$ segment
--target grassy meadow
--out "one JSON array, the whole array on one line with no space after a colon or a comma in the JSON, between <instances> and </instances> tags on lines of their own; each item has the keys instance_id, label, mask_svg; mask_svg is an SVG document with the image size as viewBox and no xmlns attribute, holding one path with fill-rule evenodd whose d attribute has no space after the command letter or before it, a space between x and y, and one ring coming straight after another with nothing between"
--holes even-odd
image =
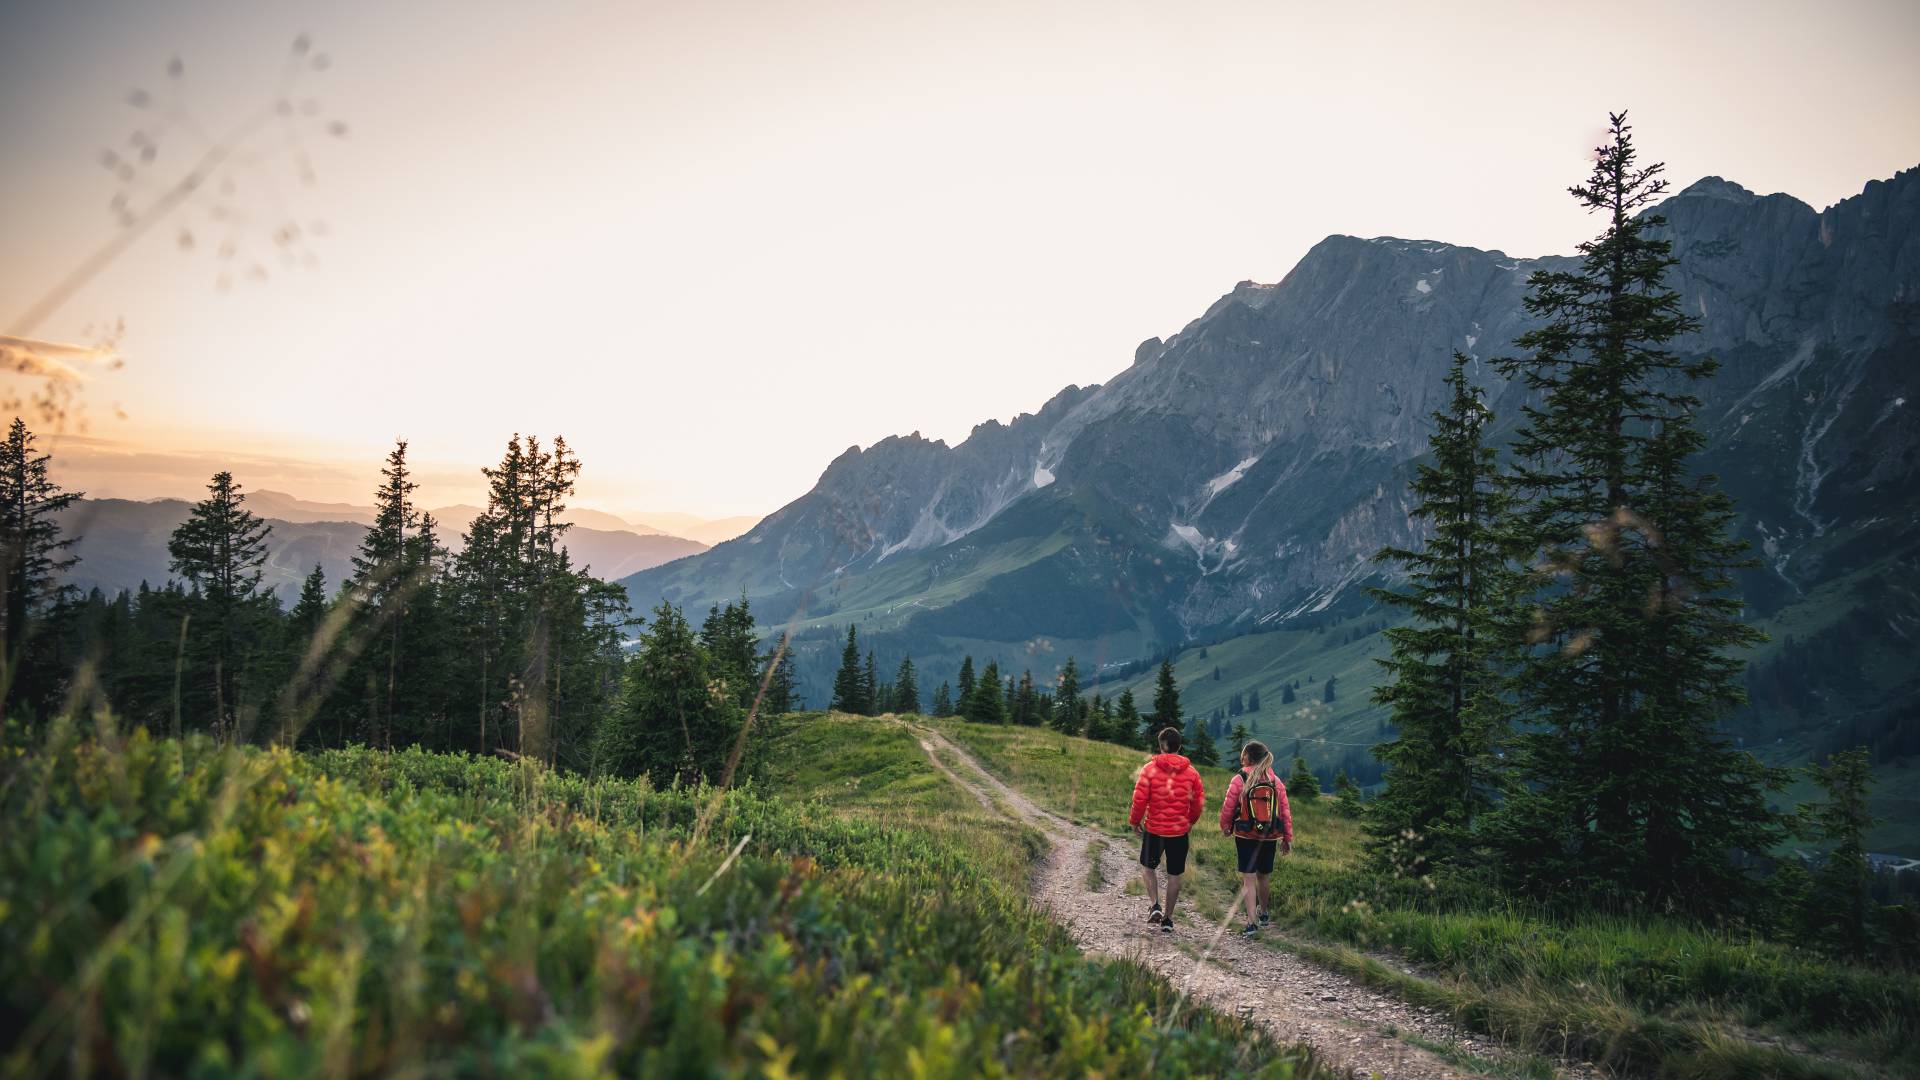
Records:
<instances>
[{"instance_id":1,"label":"grassy meadow","mask_svg":"<svg viewBox=\"0 0 1920 1080\"><path fill-rule=\"evenodd\" d=\"M1172 988L1132 964L1092 962L1026 900L1017 880L1032 838L979 817L937 778L901 728L878 721L800 717L779 739L775 784L726 792L597 780L471 755L353 749L306 754L60 728L30 740L11 728L0 751L0 1030L8 1031L0 1075L971 1076L1291 1075L1305 1055L1279 1049L1235 1019L1175 1007Z\"/></svg>"},{"instance_id":2,"label":"grassy meadow","mask_svg":"<svg viewBox=\"0 0 1920 1080\"><path fill-rule=\"evenodd\" d=\"M1842 964L1819 953L1741 933L1722 933L1675 920L1592 916L1569 920L1498 897L1428 879L1382 876L1364 865L1360 824L1325 797L1292 802L1297 838L1293 855L1278 861L1273 881L1273 914L1294 941L1265 940L1276 948L1289 948L1523 1048L1586 1058L1628 1071L1680 1076L1920 1074L1920 976ZM1039 729L984 727L946 719L937 725L999 777L1072 820L1124 835L1132 778L1146 754ZM1201 911L1222 913L1238 885L1232 841L1218 832L1215 818L1229 773L1202 768L1208 807L1195 831L1188 880Z\"/></svg>"}]
</instances>

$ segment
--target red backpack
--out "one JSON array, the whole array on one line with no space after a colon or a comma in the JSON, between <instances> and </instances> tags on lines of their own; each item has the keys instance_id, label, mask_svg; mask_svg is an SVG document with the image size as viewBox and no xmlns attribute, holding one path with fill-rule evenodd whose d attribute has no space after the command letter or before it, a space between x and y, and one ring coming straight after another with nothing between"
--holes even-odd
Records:
<instances>
[{"instance_id":1,"label":"red backpack","mask_svg":"<svg viewBox=\"0 0 1920 1080\"><path fill-rule=\"evenodd\" d=\"M1251 833L1256 839L1278 839L1282 831L1278 811L1280 794L1275 774L1269 769L1258 778L1248 782L1242 791L1242 814L1236 823L1236 831Z\"/></svg>"}]
</instances>

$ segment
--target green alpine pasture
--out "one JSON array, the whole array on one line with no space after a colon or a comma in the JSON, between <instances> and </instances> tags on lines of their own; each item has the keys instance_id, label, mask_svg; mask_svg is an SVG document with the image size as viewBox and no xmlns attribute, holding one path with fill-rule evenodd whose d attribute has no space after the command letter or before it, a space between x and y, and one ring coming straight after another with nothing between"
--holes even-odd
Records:
<instances>
[{"instance_id":1,"label":"green alpine pasture","mask_svg":"<svg viewBox=\"0 0 1920 1080\"><path fill-rule=\"evenodd\" d=\"M1830 1076L1920 1073L1920 975L1846 964L1812 949L1661 917L1558 916L1500 896L1424 878L1385 876L1366 865L1361 825L1331 796L1291 802L1297 837L1293 855L1277 861L1272 890L1275 917L1287 937L1267 936L1267 944L1296 951L1521 1048L1596 1061L1628 1072L1678 1076ZM1061 815L1119 836L1125 834L1132 778L1147 754L1033 728L986 727L950 720L935 722L993 773ZM1211 916L1223 913L1239 884L1232 841L1217 831L1217 812L1229 773L1202 767L1208 805L1194 832L1186 895Z\"/></svg>"},{"instance_id":2,"label":"green alpine pasture","mask_svg":"<svg viewBox=\"0 0 1920 1080\"><path fill-rule=\"evenodd\" d=\"M458 754L350 749L307 754L59 728L30 741L14 731L0 750L0 1030L8 1031L4 1075L995 1076L1290 1075L1305 1057L1276 1047L1236 1020L1178 1005L1171 987L1132 964L1092 962L1026 900L1017 882L1028 838L969 818L896 726L799 718L774 749L790 790L651 789L645 782L592 780L525 764Z\"/></svg>"}]
</instances>

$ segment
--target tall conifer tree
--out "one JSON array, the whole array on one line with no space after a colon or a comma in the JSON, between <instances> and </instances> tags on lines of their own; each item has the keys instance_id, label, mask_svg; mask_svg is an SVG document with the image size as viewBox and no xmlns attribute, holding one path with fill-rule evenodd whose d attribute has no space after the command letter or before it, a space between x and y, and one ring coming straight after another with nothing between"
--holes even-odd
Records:
<instances>
[{"instance_id":1,"label":"tall conifer tree","mask_svg":"<svg viewBox=\"0 0 1920 1080\"><path fill-rule=\"evenodd\" d=\"M918 714L921 710L921 696L917 681L917 676L911 657L905 656L897 669L893 687L892 699L889 708L892 712Z\"/></svg>"},{"instance_id":2,"label":"tall conifer tree","mask_svg":"<svg viewBox=\"0 0 1920 1080\"><path fill-rule=\"evenodd\" d=\"M1182 715L1176 678L1171 660L1163 660L1158 673L1153 701L1153 711L1150 718L1149 746L1153 737L1159 729L1170 726L1179 728L1182 724Z\"/></svg>"},{"instance_id":3,"label":"tall conifer tree","mask_svg":"<svg viewBox=\"0 0 1920 1080\"><path fill-rule=\"evenodd\" d=\"M1430 528L1429 538L1419 550L1385 548L1375 559L1397 562L1407 575L1405 591L1373 589L1374 597L1411 615L1410 624L1385 631L1390 654L1378 661L1387 676L1372 696L1388 709L1398 737L1374 746L1372 754L1386 764L1384 792L1369 806L1368 825L1376 853L1404 861L1443 862L1467 853L1472 824L1493 805L1497 789L1497 746L1508 725L1507 709L1500 684L1501 614L1510 608L1513 578L1508 568L1511 550L1499 531L1509 508L1497 471L1497 451L1484 437L1493 417L1467 376L1468 357L1456 352L1445 382L1448 405L1432 415L1431 464L1420 463L1410 487L1415 503L1410 515Z\"/></svg>"},{"instance_id":4,"label":"tall conifer tree","mask_svg":"<svg viewBox=\"0 0 1920 1080\"><path fill-rule=\"evenodd\" d=\"M1001 724L1005 722L1004 689L1000 681L997 661L988 661L975 684L973 693L962 706L963 716L973 722L987 724Z\"/></svg>"},{"instance_id":5,"label":"tall conifer tree","mask_svg":"<svg viewBox=\"0 0 1920 1080\"><path fill-rule=\"evenodd\" d=\"M35 438L21 419L15 417L0 448L0 557L5 563L0 585L5 591L4 622L0 624L0 704L25 703L39 712L51 708L60 677L48 637L35 633L60 596L59 578L78 561L68 551L77 538L62 536L58 518L81 494L62 491L48 474L49 456L35 451Z\"/></svg>"},{"instance_id":6,"label":"tall conifer tree","mask_svg":"<svg viewBox=\"0 0 1920 1080\"><path fill-rule=\"evenodd\" d=\"M835 677L830 705L831 710L857 714L866 712L863 700L861 658L856 627L849 623L841 664Z\"/></svg>"},{"instance_id":7,"label":"tall conifer tree","mask_svg":"<svg viewBox=\"0 0 1920 1080\"><path fill-rule=\"evenodd\" d=\"M1086 705L1081 696L1077 665L1073 657L1069 656L1062 667L1055 688L1054 700L1050 722L1054 729L1066 734L1086 735Z\"/></svg>"},{"instance_id":8,"label":"tall conifer tree","mask_svg":"<svg viewBox=\"0 0 1920 1080\"><path fill-rule=\"evenodd\" d=\"M1511 883L1535 895L1577 893L1619 906L1678 907L1709 915L1738 907L1750 895L1732 853L1765 851L1781 833L1764 793L1777 779L1717 733L1718 721L1744 700L1736 651L1760 638L1738 618L1739 602L1727 592L1743 551L1727 532L1732 509L1712 478L1689 475L1686 462L1704 445L1692 419L1700 404L1691 386L1714 372L1714 361L1682 359L1671 344L1697 326L1665 279L1674 260L1658 214L1643 212L1667 189L1660 164L1640 166L1624 114L1617 114L1588 181L1569 190L1582 206L1607 218L1604 233L1582 246L1577 268L1534 273L1525 305L1544 325L1515 341L1529 356L1501 362L1534 396L1515 444L1513 529L1521 549L1539 560L1522 603L1532 616L1513 696L1533 728L1517 738L1520 786L1487 821Z\"/></svg>"},{"instance_id":9,"label":"tall conifer tree","mask_svg":"<svg viewBox=\"0 0 1920 1080\"><path fill-rule=\"evenodd\" d=\"M208 497L193 507L186 521L173 531L168 546L172 568L198 592L199 601L194 636L206 661L199 688L211 693L211 717L223 732L231 732L240 707L240 668L258 644L260 585L270 526L244 507L245 494L230 472L220 471L208 483Z\"/></svg>"}]
</instances>

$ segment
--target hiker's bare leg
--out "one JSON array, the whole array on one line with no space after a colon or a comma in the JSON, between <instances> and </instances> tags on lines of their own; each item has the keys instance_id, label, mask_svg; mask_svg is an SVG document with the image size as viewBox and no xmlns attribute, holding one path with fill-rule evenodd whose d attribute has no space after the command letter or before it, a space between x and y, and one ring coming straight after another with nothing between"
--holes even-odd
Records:
<instances>
[{"instance_id":1,"label":"hiker's bare leg","mask_svg":"<svg viewBox=\"0 0 1920 1080\"><path fill-rule=\"evenodd\" d=\"M1238 899L1245 909L1246 913L1246 921L1250 923L1257 920L1255 874L1242 873L1242 885Z\"/></svg>"},{"instance_id":2,"label":"hiker's bare leg","mask_svg":"<svg viewBox=\"0 0 1920 1080\"><path fill-rule=\"evenodd\" d=\"M1270 874L1257 874L1257 900L1259 910L1270 912Z\"/></svg>"},{"instance_id":3,"label":"hiker's bare leg","mask_svg":"<svg viewBox=\"0 0 1920 1080\"><path fill-rule=\"evenodd\" d=\"M1167 878L1166 891L1166 901L1163 914L1169 919L1172 917L1180 890L1182 875L1175 875L1169 874Z\"/></svg>"},{"instance_id":4,"label":"hiker's bare leg","mask_svg":"<svg viewBox=\"0 0 1920 1080\"><path fill-rule=\"evenodd\" d=\"M1161 906L1161 901L1156 869L1152 867L1143 867L1143 881L1146 895L1150 902L1151 906L1157 907Z\"/></svg>"}]
</instances>

